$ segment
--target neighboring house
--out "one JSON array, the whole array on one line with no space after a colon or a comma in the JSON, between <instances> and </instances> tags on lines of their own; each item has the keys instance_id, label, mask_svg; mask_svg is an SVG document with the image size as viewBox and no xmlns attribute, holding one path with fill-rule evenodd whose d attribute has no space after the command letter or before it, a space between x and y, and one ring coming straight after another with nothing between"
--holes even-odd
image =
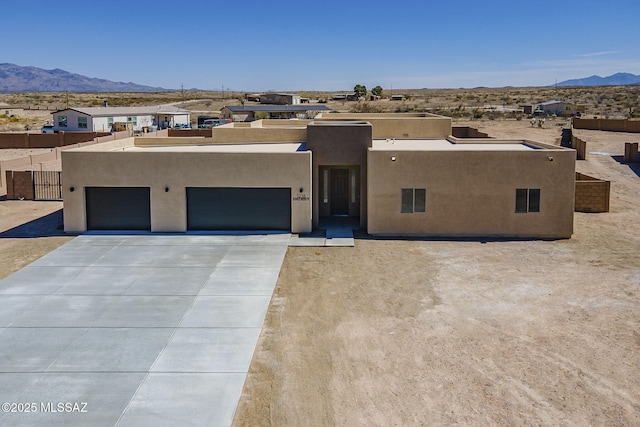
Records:
<instances>
[{"instance_id":1,"label":"neighboring house","mask_svg":"<svg viewBox=\"0 0 640 427\"><path fill-rule=\"evenodd\" d=\"M301 99L300 95L296 94L276 93L264 93L259 95L259 102L262 104L287 105L297 105L301 104Z\"/></svg>"},{"instance_id":2,"label":"neighboring house","mask_svg":"<svg viewBox=\"0 0 640 427\"><path fill-rule=\"evenodd\" d=\"M303 105L295 105L269 106L265 105L255 106L226 106L221 109L221 118L229 119L235 122L249 122L261 119L306 119L313 118L320 112L330 111L331 109L323 105L309 104Z\"/></svg>"},{"instance_id":3,"label":"neighboring house","mask_svg":"<svg viewBox=\"0 0 640 427\"><path fill-rule=\"evenodd\" d=\"M134 131L171 128L177 125L190 125L190 112L176 107L152 106L154 107L86 107L70 108L53 112L54 131L58 132L62 131L73 132L85 132L89 131L98 132L110 132L116 123L131 123Z\"/></svg>"},{"instance_id":4,"label":"neighboring house","mask_svg":"<svg viewBox=\"0 0 640 427\"><path fill-rule=\"evenodd\" d=\"M573 221L576 155L573 149L526 140L464 139L452 137L451 118L427 114L353 114L325 113L312 120L264 120L250 124L234 123L214 129L211 137L197 139L197 143L185 144L185 138L128 138L62 152L65 231L74 233L89 230L146 230L154 232L183 232L193 230L282 230L305 234L321 226L324 220L335 216L357 218L362 228L372 235L463 236L525 238L570 238L573 231Z\"/></svg>"},{"instance_id":5,"label":"neighboring house","mask_svg":"<svg viewBox=\"0 0 640 427\"><path fill-rule=\"evenodd\" d=\"M568 103L561 101L553 100L536 105L536 110L540 111L545 114L551 115L562 116L570 116L574 114L577 110L575 104Z\"/></svg>"},{"instance_id":6,"label":"neighboring house","mask_svg":"<svg viewBox=\"0 0 640 427\"><path fill-rule=\"evenodd\" d=\"M332 100L337 101L357 101L359 100L358 96L354 93L335 93L337 94L332 94Z\"/></svg>"},{"instance_id":7,"label":"neighboring house","mask_svg":"<svg viewBox=\"0 0 640 427\"><path fill-rule=\"evenodd\" d=\"M532 105L520 105L521 109L522 107L523 114L525 114L530 115L534 113L535 107Z\"/></svg>"},{"instance_id":8,"label":"neighboring house","mask_svg":"<svg viewBox=\"0 0 640 427\"><path fill-rule=\"evenodd\" d=\"M22 108L17 107L13 107L9 104L0 102L0 115L5 115L8 117L25 114L24 113L24 109Z\"/></svg>"}]
</instances>

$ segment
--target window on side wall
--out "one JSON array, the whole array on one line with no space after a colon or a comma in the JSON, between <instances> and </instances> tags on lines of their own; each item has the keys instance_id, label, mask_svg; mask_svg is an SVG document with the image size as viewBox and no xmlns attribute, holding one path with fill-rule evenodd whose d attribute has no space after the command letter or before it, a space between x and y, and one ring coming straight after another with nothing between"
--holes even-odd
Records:
<instances>
[{"instance_id":1,"label":"window on side wall","mask_svg":"<svg viewBox=\"0 0 640 427\"><path fill-rule=\"evenodd\" d=\"M426 189L422 188L403 188L401 191L401 213L422 213L426 212Z\"/></svg>"},{"instance_id":2,"label":"window on side wall","mask_svg":"<svg viewBox=\"0 0 640 427\"><path fill-rule=\"evenodd\" d=\"M134 123L132 124L137 125L137 116L133 116L131 117L127 117L127 122Z\"/></svg>"},{"instance_id":3,"label":"window on side wall","mask_svg":"<svg viewBox=\"0 0 640 427\"><path fill-rule=\"evenodd\" d=\"M540 212L540 189L516 189L515 208L515 213L527 213Z\"/></svg>"},{"instance_id":4,"label":"window on side wall","mask_svg":"<svg viewBox=\"0 0 640 427\"><path fill-rule=\"evenodd\" d=\"M58 116L58 127L67 127L67 116Z\"/></svg>"},{"instance_id":5,"label":"window on side wall","mask_svg":"<svg viewBox=\"0 0 640 427\"><path fill-rule=\"evenodd\" d=\"M85 117L78 117L78 128L82 128L86 129L87 127L87 118Z\"/></svg>"}]
</instances>

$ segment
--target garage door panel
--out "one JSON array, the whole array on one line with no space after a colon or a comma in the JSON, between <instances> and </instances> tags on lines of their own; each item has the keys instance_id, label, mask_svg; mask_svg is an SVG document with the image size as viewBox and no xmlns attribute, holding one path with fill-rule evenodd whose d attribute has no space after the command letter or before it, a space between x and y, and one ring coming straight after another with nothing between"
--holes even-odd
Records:
<instances>
[{"instance_id":1,"label":"garage door panel","mask_svg":"<svg viewBox=\"0 0 640 427\"><path fill-rule=\"evenodd\" d=\"M85 187L87 230L151 230L150 200L150 189L146 187Z\"/></svg>"},{"instance_id":2,"label":"garage door panel","mask_svg":"<svg viewBox=\"0 0 640 427\"><path fill-rule=\"evenodd\" d=\"M187 191L187 222L189 230L214 230L218 229L231 230L291 230L291 192L289 188L247 188L211 187L189 187Z\"/></svg>"}]
</instances>

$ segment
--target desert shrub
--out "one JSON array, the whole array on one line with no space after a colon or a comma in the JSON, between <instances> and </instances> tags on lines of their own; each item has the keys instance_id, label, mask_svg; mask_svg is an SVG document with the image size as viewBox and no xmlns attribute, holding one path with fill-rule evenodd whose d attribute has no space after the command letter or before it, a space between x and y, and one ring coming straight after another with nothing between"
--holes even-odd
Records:
<instances>
[{"instance_id":1,"label":"desert shrub","mask_svg":"<svg viewBox=\"0 0 640 427\"><path fill-rule=\"evenodd\" d=\"M351 109L350 112L355 113L378 113L382 112L382 108L379 105L368 102L367 101L363 102L358 101Z\"/></svg>"}]
</instances>

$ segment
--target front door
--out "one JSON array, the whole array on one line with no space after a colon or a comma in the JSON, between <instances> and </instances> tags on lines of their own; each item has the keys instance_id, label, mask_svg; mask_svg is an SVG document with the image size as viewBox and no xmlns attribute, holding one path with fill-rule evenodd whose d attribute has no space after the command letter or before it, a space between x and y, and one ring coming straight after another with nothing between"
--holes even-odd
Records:
<instances>
[{"instance_id":1,"label":"front door","mask_svg":"<svg viewBox=\"0 0 640 427\"><path fill-rule=\"evenodd\" d=\"M349 169L330 169L330 185L331 189L330 204L330 215L349 215Z\"/></svg>"}]
</instances>

